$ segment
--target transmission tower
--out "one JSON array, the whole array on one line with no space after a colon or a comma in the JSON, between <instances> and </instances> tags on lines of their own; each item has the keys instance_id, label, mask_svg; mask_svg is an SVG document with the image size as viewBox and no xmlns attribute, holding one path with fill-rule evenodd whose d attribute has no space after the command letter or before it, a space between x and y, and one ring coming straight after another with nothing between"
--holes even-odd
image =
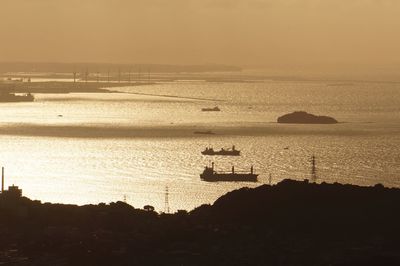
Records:
<instances>
[{"instance_id":1,"label":"transmission tower","mask_svg":"<svg viewBox=\"0 0 400 266\"><path fill-rule=\"evenodd\" d=\"M165 193L165 201L164 212L168 214L170 213L169 200L169 191L168 186L166 186Z\"/></svg>"},{"instance_id":2,"label":"transmission tower","mask_svg":"<svg viewBox=\"0 0 400 266\"><path fill-rule=\"evenodd\" d=\"M317 175L316 162L314 154L311 158L311 165L312 163L311 172L311 181L315 183L317 179Z\"/></svg>"}]
</instances>

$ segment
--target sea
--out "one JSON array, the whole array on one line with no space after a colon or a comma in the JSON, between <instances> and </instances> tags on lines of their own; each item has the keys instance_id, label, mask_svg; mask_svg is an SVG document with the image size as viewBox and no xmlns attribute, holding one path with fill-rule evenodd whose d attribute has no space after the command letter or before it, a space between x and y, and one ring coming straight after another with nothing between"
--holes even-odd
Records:
<instances>
[{"instance_id":1,"label":"sea","mask_svg":"<svg viewBox=\"0 0 400 266\"><path fill-rule=\"evenodd\" d=\"M122 93L35 94L35 103L0 103L0 165L5 167L5 180L6 186L15 184L21 188L25 197L46 202L83 205L124 201L138 208L151 204L158 212L173 212L179 210L191 210L203 204L212 204L216 199L230 191L245 187L254 187L269 183L275 184L285 179L301 180L315 178L315 182L354 184L362 186L372 186L379 183L389 187L400 187L400 83L356 81L349 82L323 81L270 80L239 82L210 82L195 80L183 80L171 82L162 82L149 85L111 88ZM236 182L204 182L199 177L205 166L213 162L217 171L229 171L234 165L236 170L250 171L251 165L259 175L259 183ZM303 110L314 114L331 116L339 120L337 125L286 125L275 123L278 117L287 113ZM214 149L229 148L233 145L243 153L239 157L203 156L200 152L211 145ZM311 158L314 154L316 161L316 177L311 176ZM201 112L202 108L218 106L221 112ZM209 131L215 134L194 134Z\"/></svg>"}]
</instances>

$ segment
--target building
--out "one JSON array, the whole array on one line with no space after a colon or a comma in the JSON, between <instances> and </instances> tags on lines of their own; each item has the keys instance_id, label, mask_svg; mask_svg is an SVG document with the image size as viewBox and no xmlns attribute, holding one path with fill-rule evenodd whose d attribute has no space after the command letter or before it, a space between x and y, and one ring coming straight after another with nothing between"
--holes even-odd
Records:
<instances>
[{"instance_id":1,"label":"building","mask_svg":"<svg viewBox=\"0 0 400 266\"><path fill-rule=\"evenodd\" d=\"M9 197L18 198L22 197L22 189L21 189L17 186L14 185L10 186L9 186L8 190L5 190L4 187L4 167L2 167L2 176L1 193L2 197Z\"/></svg>"}]
</instances>

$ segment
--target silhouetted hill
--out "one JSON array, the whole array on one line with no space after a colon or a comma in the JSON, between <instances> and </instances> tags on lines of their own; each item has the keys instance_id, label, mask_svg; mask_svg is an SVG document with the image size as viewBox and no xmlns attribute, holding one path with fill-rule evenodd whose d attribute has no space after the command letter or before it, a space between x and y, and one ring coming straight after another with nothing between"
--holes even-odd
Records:
<instances>
[{"instance_id":1,"label":"silhouetted hill","mask_svg":"<svg viewBox=\"0 0 400 266\"><path fill-rule=\"evenodd\" d=\"M331 117L327 116L318 116L302 111L297 111L289 114L286 114L278 118L277 121L279 123L287 123L306 124L334 124L339 122L335 119Z\"/></svg>"},{"instance_id":2,"label":"silhouetted hill","mask_svg":"<svg viewBox=\"0 0 400 266\"><path fill-rule=\"evenodd\" d=\"M54 204L44 204L24 198L0 199L0 262L13 262L23 265L200 265L400 265L399 243L400 205L400 190L385 188L380 185L369 187L335 184L318 184L287 180L273 186L264 185L254 189L245 188L231 192L221 197L212 205L203 205L188 213L184 211L171 215L137 209L122 202L107 204L81 206Z\"/></svg>"}]
</instances>

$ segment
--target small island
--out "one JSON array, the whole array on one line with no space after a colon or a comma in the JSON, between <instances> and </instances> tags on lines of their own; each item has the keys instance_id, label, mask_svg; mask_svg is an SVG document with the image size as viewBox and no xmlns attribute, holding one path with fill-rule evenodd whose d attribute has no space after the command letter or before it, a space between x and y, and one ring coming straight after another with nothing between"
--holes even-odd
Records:
<instances>
[{"instance_id":1,"label":"small island","mask_svg":"<svg viewBox=\"0 0 400 266\"><path fill-rule=\"evenodd\" d=\"M318 116L308 113L304 111L295 111L295 112L281 116L277 120L278 123L284 123L305 124L335 124L339 122L335 119L331 117L327 116Z\"/></svg>"}]
</instances>

